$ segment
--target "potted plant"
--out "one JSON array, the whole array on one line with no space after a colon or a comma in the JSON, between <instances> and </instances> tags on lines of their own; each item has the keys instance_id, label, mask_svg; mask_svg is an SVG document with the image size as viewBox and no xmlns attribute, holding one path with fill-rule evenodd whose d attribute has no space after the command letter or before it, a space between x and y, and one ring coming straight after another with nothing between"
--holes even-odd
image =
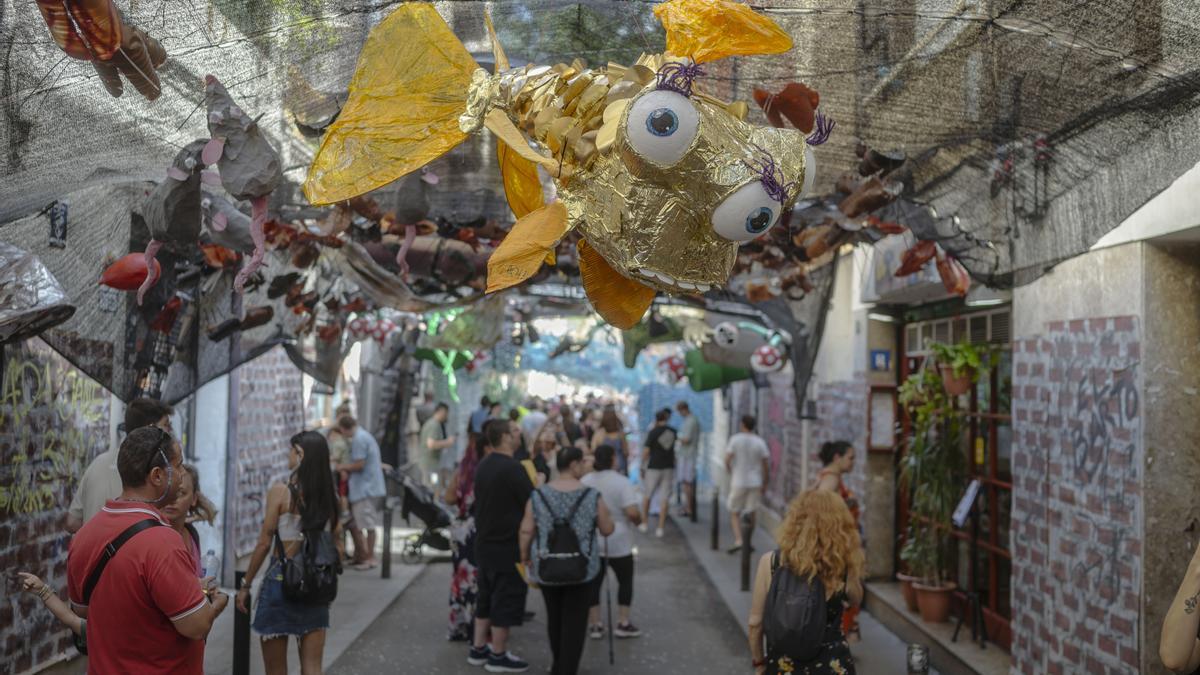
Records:
<instances>
[{"instance_id":1,"label":"potted plant","mask_svg":"<svg viewBox=\"0 0 1200 675\"><path fill-rule=\"evenodd\" d=\"M932 343L931 347L941 375L944 389L949 396L956 397L967 393L973 383L977 381L980 371L990 368L992 353L990 347L973 345L965 340L957 344Z\"/></svg>"},{"instance_id":2,"label":"potted plant","mask_svg":"<svg viewBox=\"0 0 1200 675\"><path fill-rule=\"evenodd\" d=\"M910 572L918 569L925 564L929 556L929 548L925 540L917 536L916 528L910 523L904 538L899 556ZM918 612L917 595L912 583L920 581L920 577L913 574L903 573L897 573L896 576L901 585L902 596L909 612Z\"/></svg>"},{"instance_id":3,"label":"potted plant","mask_svg":"<svg viewBox=\"0 0 1200 675\"><path fill-rule=\"evenodd\" d=\"M957 586L949 580L951 543L951 518L962 486L965 473L965 454L962 446L965 424L962 414L955 409L937 382L937 376L926 371L913 375L902 395L913 423L913 433L901 465L901 487L909 491L911 523L905 546L909 568L916 579L912 584L922 619L931 622L945 621L949 617L951 591Z\"/></svg>"}]
</instances>

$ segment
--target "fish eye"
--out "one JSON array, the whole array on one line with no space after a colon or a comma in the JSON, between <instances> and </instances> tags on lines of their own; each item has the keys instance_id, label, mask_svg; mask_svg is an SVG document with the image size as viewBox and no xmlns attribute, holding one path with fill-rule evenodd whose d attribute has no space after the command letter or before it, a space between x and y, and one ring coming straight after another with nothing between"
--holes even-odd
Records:
<instances>
[{"instance_id":1,"label":"fish eye","mask_svg":"<svg viewBox=\"0 0 1200 675\"><path fill-rule=\"evenodd\" d=\"M714 232L725 239L736 242L747 242L765 233L777 222L782 206L779 202L769 196L761 181L755 180L739 188L727 197L713 212L711 220Z\"/></svg>"},{"instance_id":2,"label":"fish eye","mask_svg":"<svg viewBox=\"0 0 1200 675\"><path fill-rule=\"evenodd\" d=\"M671 166L681 160L691 146L698 132L699 115L695 107L688 98L676 92L665 90L655 90L642 95L630 106L626 124L626 137L632 149L651 163L661 166Z\"/></svg>"}]
</instances>

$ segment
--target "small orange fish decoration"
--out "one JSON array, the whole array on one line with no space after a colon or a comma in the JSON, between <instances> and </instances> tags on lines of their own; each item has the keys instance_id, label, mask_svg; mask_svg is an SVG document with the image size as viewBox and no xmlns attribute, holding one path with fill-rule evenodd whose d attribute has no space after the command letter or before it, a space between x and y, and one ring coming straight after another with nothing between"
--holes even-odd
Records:
<instances>
[{"instance_id":1,"label":"small orange fish decoration","mask_svg":"<svg viewBox=\"0 0 1200 675\"><path fill-rule=\"evenodd\" d=\"M110 265L103 273L98 283L121 291L136 291L147 277L147 268L144 252L135 252L127 254ZM154 276L158 277L161 273L161 264L155 259L154 264Z\"/></svg>"}]
</instances>

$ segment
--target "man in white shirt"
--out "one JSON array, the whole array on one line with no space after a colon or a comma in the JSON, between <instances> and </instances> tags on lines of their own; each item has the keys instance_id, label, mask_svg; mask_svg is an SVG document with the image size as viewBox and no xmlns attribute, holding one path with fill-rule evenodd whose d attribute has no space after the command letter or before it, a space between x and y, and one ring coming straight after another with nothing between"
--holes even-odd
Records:
<instances>
[{"instance_id":1,"label":"man in white shirt","mask_svg":"<svg viewBox=\"0 0 1200 675\"><path fill-rule=\"evenodd\" d=\"M729 553L736 553L743 545L743 535L739 516L747 515L753 525L763 489L768 480L770 456L768 447L763 439L754 433L757 419L751 415L743 415L740 430L729 439L725 453L725 466L731 477L728 505L734 538L734 546L729 549Z\"/></svg>"},{"instance_id":2,"label":"man in white shirt","mask_svg":"<svg viewBox=\"0 0 1200 675\"><path fill-rule=\"evenodd\" d=\"M543 425L545 425L549 418L544 409L543 403L538 399L533 399L529 404L529 411L520 421L520 426L526 441L526 445L531 451L536 447L537 436Z\"/></svg>"},{"instance_id":3,"label":"man in white shirt","mask_svg":"<svg viewBox=\"0 0 1200 675\"><path fill-rule=\"evenodd\" d=\"M75 533L102 508L108 500L119 498L124 488L117 467L118 449L113 449L104 452L94 458L85 471L69 506L66 527L68 532ZM150 398L136 398L128 403L125 408L123 431L127 434L138 428L154 425L170 433L172 429L170 418L174 411L172 407Z\"/></svg>"},{"instance_id":4,"label":"man in white shirt","mask_svg":"<svg viewBox=\"0 0 1200 675\"><path fill-rule=\"evenodd\" d=\"M604 629L600 619L600 592L606 577L608 568L612 568L618 580L618 598L619 620L614 630L614 636L621 638L638 637L642 632L630 621L634 568L633 541L631 526L641 522L637 491L627 477L614 470L616 450L607 443L596 448L594 458L594 471L581 478L583 484L599 491L605 503L609 505L613 515L614 532L605 538L601 571L593 583L589 616L589 634L594 640L604 637Z\"/></svg>"},{"instance_id":5,"label":"man in white shirt","mask_svg":"<svg viewBox=\"0 0 1200 675\"><path fill-rule=\"evenodd\" d=\"M676 407L677 411L682 418L676 444L676 474L683 488L684 504L684 516L690 517L693 503L701 429L697 417L691 413L689 405L686 401L679 401Z\"/></svg>"}]
</instances>

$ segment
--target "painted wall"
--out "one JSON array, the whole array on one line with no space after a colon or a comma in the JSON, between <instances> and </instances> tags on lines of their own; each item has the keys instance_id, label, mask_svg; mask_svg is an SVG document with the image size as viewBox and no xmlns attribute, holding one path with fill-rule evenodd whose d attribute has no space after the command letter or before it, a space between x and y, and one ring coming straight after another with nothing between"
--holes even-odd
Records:
<instances>
[{"instance_id":1,"label":"painted wall","mask_svg":"<svg viewBox=\"0 0 1200 675\"><path fill-rule=\"evenodd\" d=\"M21 593L14 577L17 571L30 571L58 590L65 588L69 537L63 527L66 509L91 458L109 448L110 394L51 350L37 338L0 348L0 571L7 583L0 607L0 642L4 647L4 672L19 673L42 668L67 652L74 653L69 634L36 598Z\"/></svg>"},{"instance_id":2,"label":"painted wall","mask_svg":"<svg viewBox=\"0 0 1200 675\"><path fill-rule=\"evenodd\" d=\"M1013 464L1013 500L1010 533L1012 554L1013 673L1095 672L1128 672L1139 667L1142 659L1139 618L1143 570L1144 406L1142 244L1133 244L1088 254L1064 263L1038 281L1014 293Z\"/></svg>"},{"instance_id":3,"label":"painted wall","mask_svg":"<svg viewBox=\"0 0 1200 675\"><path fill-rule=\"evenodd\" d=\"M234 375L237 386L235 447L231 450L236 453L236 490L229 498L232 512L231 521L234 552L238 557L246 555L253 550L261 525L266 492L272 481L283 478L287 474L288 441L292 435L305 428L301 373L290 361L280 346L256 359L238 368Z\"/></svg>"}]
</instances>

